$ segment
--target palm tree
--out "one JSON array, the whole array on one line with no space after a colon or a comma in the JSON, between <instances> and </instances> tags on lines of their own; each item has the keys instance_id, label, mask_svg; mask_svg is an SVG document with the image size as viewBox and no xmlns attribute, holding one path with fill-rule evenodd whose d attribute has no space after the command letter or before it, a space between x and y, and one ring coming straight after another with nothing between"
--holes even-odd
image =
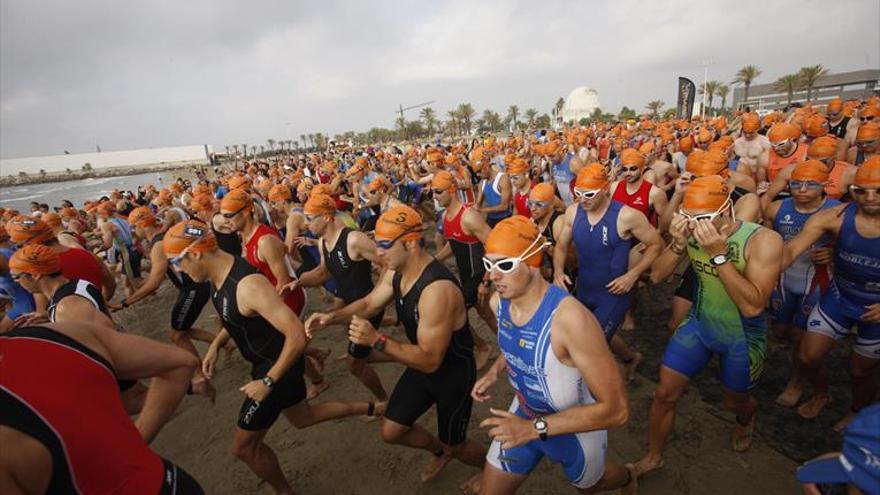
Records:
<instances>
[{"instance_id":1,"label":"palm tree","mask_svg":"<svg viewBox=\"0 0 880 495\"><path fill-rule=\"evenodd\" d=\"M302 142L302 147L305 148L307 147L306 144L307 143L305 134L302 134L298 137L300 137L300 141Z\"/></svg>"},{"instance_id":2,"label":"palm tree","mask_svg":"<svg viewBox=\"0 0 880 495\"><path fill-rule=\"evenodd\" d=\"M711 113L711 109L713 108L713 102L717 87L721 83L714 81L706 81L705 86L698 89L698 94L705 94L708 98L708 113Z\"/></svg>"},{"instance_id":3,"label":"palm tree","mask_svg":"<svg viewBox=\"0 0 880 495\"><path fill-rule=\"evenodd\" d=\"M238 155L239 145L233 145L232 147L234 151L235 155Z\"/></svg>"},{"instance_id":4,"label":"palm tree","mask_svg":"<svg viewBox=\"0 0 880 495\"><path fill-rule=\"evenodd\" d=\"M803 67L800 70L797 75L800 79L801 87L807 89L807 103L811 102L812 91L819 79L829 74L831 72L820 64L819 65Z\"/></svg>"},{"instance_id":5,"label":"palm tree","mask_svg":"<svg viewBox=\"0 0 880 495\"><path fill-rule=\"evenodd\" d=\"M243 159L246 160L248 155L248 146L249 145L245 144L240 145L242 146Z\"/></svg>"},{"instance_id":6,"label":"palm tree","mask_svg":"<svg viewBox=\"0 0 880 495\"><path fill-rule=\"evenodd\" d=\"M465 134L470 134L471 130L472 122L476 112L470 103L463 103L458 106L457 111L459 117Z\"/></svg>"},{"instance_id":7,"label":"palm tree","mask_svg":"<svg viewBox=\"0 0 880 495\"><path fill-rule=\"evenodd\" d=\"M739 69L731 83L732 84L742 84L744 87L744 96L743 103L748 101L750 87L756 78L762 74L762 71L757 67L753 65L747 65Z\"/></svg>"},{"instance_id":8,"label":"palm tree","mask_svg":"<svg viewBox=\"0 0 880 495\"><path fill-rule=\"evenodd\" d=\"M774 90L787 93L787 105L790 106L793 98L794 93L802 88L801 84L802 80L798 74L789 74L779 78L774 84Z\"/></svg>"},{"instance_id":9,"label":"palm tree","mask_svg":"<svg viewBox=\"0 0 880 495\"><path fill-rule=\"evenodd\" d=\"M430 135L433 135L438 123L436 118L436 114L433 108L429 107L424 107L420 112L420 118L424 121L427 133Z\"/></svg>"},{"instance_id":10,"label":"palm tree","mask_svg":"<svg viewBox=\"0 0 880 495\"><path fill-rule=\"evenodd\" d=\"M276 142L274 139L270 138L266 140L270 150L270 154L273 150L274 152L274 146Z\"/></svg>"},{"instance_id":11,"label":"palm tree","mask_svg":"<svg viewBox=\"0 0 880 495\"><path fill-rule=\"evenodd\" d=\"M653 117L658 117L660 111L665 105L664 101L658 100L653 100L648 103L645 108L651 112Z\"/></svg>"},{"instance_id":12,"label":"palm tree","mask_svg":"<svg viewBox=\"0 0 880 495\"><path fill-rule=\"evenodd\" d=\"M497 132L503 128L503 123L501 118L499 114L495 112L490 109L485 109L481 117L482 125L492 132Z\"/></svg>"},{"instance_id":13,"label":"palm tree","mask_svg":"<svg viewBox=\"0 0 880 495\"><path fill-rule=\"evenodd\" d=\"M251 148L254 159L258 158L257 157L257 147L256 145L252 145Z\"/></svg>"},{"instance_id":14,"label":"palm tree","mask_svg":"<svg viewBox=\"0 0 880 495\"><path fill-rule=\"evenodd\" d=\"M407 140L407 122L401 113L395 120L395 125L398 131L401 140Z\"/></svg>"},{"instance_id":15,"label":"palm tree","mask_svg":"<svg viewBox=\"0 0 880 495\"><path fill-rule=\"evenodd\" d=\"M726 99L729 93L729 85L719 82L715 89L715 93L721 100L721 111L723 112L726 105Z\"/></svg>"},{"instance_id":16,"label":"palm tree","mask_svg":"<svg viewBox=\"0 0 880 495\"><path fill-rule=\"evenodd\" d=\"M519 109L517 105L512 105L507 109L507 117L508 121L513 122L514 129L518 129L518 122L517 118L519 114Z\"/></svg>"},{"instance_id":17,"label":"palm tree","mask_svg":"<svg viewBox=\"0 0 880 495\"><path fill-rule=\"evenodd\" d=\"M527 122L529 126L533 126L535 122L536 117L538 116L538 112L535 108L530 108L525 111L525 115L527 119Z\"/></svg>"},{"instance_id":18,"label":"palm tree","mask_svg":"<svg viewBox=\"0 0 880 495\"><path fill-rule=\"evenodd\" d=\"M314 148L315 146L315 134L310 133L310 134L307 135L309 142L310 148Z\"/></svg>"}]
</instances>

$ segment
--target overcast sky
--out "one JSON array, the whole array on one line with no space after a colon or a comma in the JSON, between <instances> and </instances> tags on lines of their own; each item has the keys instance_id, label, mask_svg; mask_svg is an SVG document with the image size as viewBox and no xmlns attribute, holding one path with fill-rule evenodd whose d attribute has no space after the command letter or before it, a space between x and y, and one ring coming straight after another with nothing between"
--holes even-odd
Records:
<instances>
[{"instance_id":1,"label":"overcast sky","mask_svg":"<svg viewBox=\"0 0 880 495\"><path fill-rule=\"evenodd\" d=\"M813 1L578 1L477 1L323 2L186 0L144 1L1 0L0 17L0 156L11 157L94 151L97 143L105 150L207 143L221 149L228 144L265 144L267 138L296 140L300 134L319 132L330 134L393 126L397 106L436 100L432 107L442 116L460 103L469 101L480 114L487 107L504 114L511 103L548 112L555 101L579 85L597 88L603 108L616 114L623 104L640 110L654 98L674 106L677 75L702 81L704 60L712 59L709 78L728 82L740 66L753 63L764 71L757 83L770 82L805 65L821 64L835 72L878 67L880 56L880 4L877 0Z\"/></svg>"}]
</instances>

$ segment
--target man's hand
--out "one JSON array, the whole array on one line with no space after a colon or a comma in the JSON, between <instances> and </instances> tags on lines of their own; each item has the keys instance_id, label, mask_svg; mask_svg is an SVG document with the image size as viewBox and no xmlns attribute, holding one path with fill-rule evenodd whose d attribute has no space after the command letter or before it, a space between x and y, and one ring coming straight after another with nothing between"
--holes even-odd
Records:
<instances>
[{"instance_id":1,"label":"man's hand","mask_svg":"<svg viewBox=\"0 0 880 495\"><path fill-rule=\"evenodd\" d=\"M26 314L20 315L14 322L13 328L17 328L46 323L50 321L46 313L38 312L32 312Z\"/></svg>"},{"instance_id":2,"label":"man's hand","mask_svg":"<svg viewBox=\"0 0 880 495\"><path fill-rule=\"evenodd\" d=\"M688 226L689 220L681 214L675 213L671 221L669 227L669 232L674 242L679 246L686 246L689 233Z\"/></svg>"},{"instance_id":3,"label":"man's hand","mask_svg":"<svg viewBox=\"0 0 880 495\"><path fill-rule=\"evenodd\" d=\"M214 346L209 346L209 347L204 356L202 363L202 372L207 379L209 380L213 378L216 364L219 356L217 350Z\"/></svg>"},{"instance_id":4,"label":"man's hand","mask_svg":"<svg viewBox=\"0 0 880 495\"><path fill-rule=\"evenodd\" d=\"M293 242L297 247L312 246L317 245L317 240L315 239L300 236L295 238Z\"/></svg>"},{"instance_id":5,"label":"man's hand","mask_svg":"<svg viewBox=\"0 0 880 495\"><path fill-rule=\"evenodd\" d=\"M833 248L826 247L815 249L811 254L811 261L815 264L831 264L833 260Z\"/></svg>"},{"instance_id":6,"label":"man's hand","mask_svg":"<svg viewBox=\"0 0 880 495\"><path fill-rule=\"evenodd\" d=\"M306 334L309 339L313 338L313 332L326 328L332 319L331 314L317 312L310 315L304 324Z\"/></svg>"},{"instance_id":7,"label":"man's hand","mask_svg":"<svg viewBox=\"0 0 880 495\"><path fill-rule=\"evenodd\" d=\"M569 286L573 284L567 274L565 274L564 270L560 270L559 272L554 274L554 284L567 291Z\"/></svg>"},{"instance_id":8,"label":"man's hand","mask_svg":"<svg viewBox=\"0 0 880 495\"><path fill-rule=\"evenodd\" d=\"M290 291L294 291L299 285L299 279L296 279L280 287L277 291L279 295L283 296L286 292Z\"/></svg>"},{"instance_id":9,"label":"man's hand","mask_svg":"<svg viewBox=\"0 0 880 495\"><path fill-rule=\"evenodd\" d=\"M867 311L861 315L860 320L865 323L875 324L880 323L880 303L876 303L874 304L865 306Z\"/></svg>"},{"instance_id":10,"label":"man's hand","mask_svg":"<svg viewBox=\"0 0 880 495\"><path fill-rule=\"evenodd\" d=\"M765 194L768 190L770 186L770 182L764 181L757 185L756 194L760 196L761 195Z\"/></svg>"},{"instance_id":11,"label":"man's hand","mask_svg":"<svg viewBox=\"0 0 880 495\"><path fill-rule=\"evenodd\" d=\"M472 390L471 395L473 399L479 402L484 402L492 397L487 391L497 382L498 377L493 368L491 370L476 382Z\"/></svg>"},{"instance_id":12,"label":"man's hand","mask_svg":"<svg viewBox=\"0 0 880 495\"><path fill-rule=\"evenodd\" d=\"M487 302L488 298L492 293L491 281L484 280L479 283L478 289L478 298L477 302L478 306L483 306Z\"/></svg>"},{"instance_id":13,"label":"man's hand","mask_svg":"<svg viewBox=\"0 0 880 495\"><path fill-rule=\"evenodd\" d=\"M349 337L352 342L359 345L369 346L372 347L378 340L379 336L377 331L369 321L360 317L355 314L349 326Z\"/></svg>"},{"instance_id":14,"label":"man's hand","mask_svg":"<svg viewBox=\"0 0 880 495\"><path fill-rule=\"evenodd\" d=\"M639 275L633 272L629 271L624 274L616 278L606 285L608 292L614 295L621 295L626 294L630 291L637 281L639 277Z\"/></svg>"},{"instance_id":15,"label":"man's hand","mask_svg":"<svg viewBox=\"0 0 880 495\"><path fill-rule=\"evenodd\" d=\"M482 421L479 426L482 428L492 427L488 433L490 437L501 442L502 449L509 449L517 447L539 438L537 431L531 421L527 420L507 411L490 408L490 412L496 416Z\"/></svg>"},{"instance_id":16,"label":"man's hand","mask_svg":"<svg viewBox=\"0 0 880 495\"><path fill-rule=\"evenodd\" d=\"M249 398L259 403L263 401L270 394L271 390L260 380L253 380L240 388L240 391L244 392Z\"/></svg>"},{"instance_id":17,"label":"man's hand","mask_svg":"<svg viewBox=\"0 0 880 495\"><path fill-rule=\"evenodd\" d=\"M703 249L711 256L716 256L727 253L727 239L730 228L729 224L725 224L720 231L715 226L710 220L701 220L696 222L696 227L694 231L694 237Z\"/></svg>"}]
</instances>

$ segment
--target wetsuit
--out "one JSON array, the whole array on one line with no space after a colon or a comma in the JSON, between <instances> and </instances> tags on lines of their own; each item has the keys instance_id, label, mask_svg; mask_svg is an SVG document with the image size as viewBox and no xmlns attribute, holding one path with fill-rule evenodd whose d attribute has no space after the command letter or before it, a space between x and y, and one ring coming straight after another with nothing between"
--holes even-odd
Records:
<instances>
[{"instance_id":1,"label":"wetsuit","mask_svg":"<svg viewBox=\"0 0 880 495\"><path fill-rule=\"evenodd\" d=\"M469 207L462 204L455 217L451 219L447 216L448 209L442 215L443 234L449 242L457 265L466 307L470 308L477 303L479 285L484 277L485 271L482 261L485 252L484 247L478 238L464 233L461 224L462 216Z\"/></svg>"},{"instance_id":2,"label":"wetsuit","mask_svg":"<svg viewBox=\"0 0 880 495\"><path fill-rule=\"evenodd\" d=\"M280 355L286 337L261 316L245 316L240 313L237 301L237 289L239 282L247 276L260 275L259 271L242 258L234 257L233 265L222 284L212 295L212 301L222 320L224 328L228 331L243 356L251 365L251 378L255 380L260 379L271 369ZM238 427L245 430L257 431L268 429L275 421L282 411L297 404L306 398L306 386L303 379L304 361L301 354L282 377L277 377L268 397L259 403L249 398L245 399L240 409Z\"/></svg>"},{"instance_id":3,"label":"wetsuit","mask_svg":"<svg viewBox=\"0 0 880 495\"><path fill-rule=\"evenodd\" d=\"M850 118L845 116L838 124L832 125L830 121L828 122L829 128L828 134L841 139L845 138Z\"/></svg>"},{"instance_id":4,"label":"wetsuit","mask_svg":"<svg viewBox=\"0 0 880 495\"><path fill-rule=\"evenodd\" d=\"M171 328L176 331L186 331L191 328L210 298L211 292L210 282L195 282L184 271L177 271L169 264L166 269L166 276L179 292L171 313ZM164 233L160 233L153 238L152 243L154 244L164 239Z\"/></svg>"},{"instance_id":5,"label":"wetsuit","mask_svg":"<svg viewBox=\"0 0 880 495\"><path fill-rule=\"evenodd\" d=\"M556 413L581 405L596 403L579 370L561 362L552 349L551 334L553 317L560 303L569 295L565 290L550 284L540 304L528 321L522 325L517 325L510 315L510 300L500 298L497 313L499 325L498 340L508 366L508 378L516 394L508 411L522 418L531 419ZM520 475L528 475L545 456L552 462L561 464L570 483L579 488L587 488L595 484L603 475L607 442L607 430L596 430L588 432L572 433L548 437L546 441L534 440L513 449L502 449L500 441L494 440L489 448L487 462L498 469Z\"/></svg>"},{"instance_id":6,"label":"wetsuit","mask_svg":"<svg viewBox=\"0 0 880 495\"><path fill-rule=\"evenodd\" d=\"M166 494L201 494L203 490L192 477L151 450L127 415L115 384L115 370L105 358L91 349L66 335L44 327L29 327L14 330L0 337L0 424L28 435L46 448L51 456L52 470L47 493Z\"/></svg>"},{"instance_id":7,"label":"wetsuit","mask_svg":"<svg viewBox=\"0 0 880 495\"><path fill-rule=\"evenodd\" d=\"M407 367L403 372L390 397L385 415L387 419L409 427L433 405L437 405L438 439L446 445L455 446L465 441L472 405L470 393L476 378L476 369L473 351L473 337L466 318L463 326L454 331L439 368L430 374ZM418 307L422 292L435 281L447 280L459 285L453 274L440 261L432 260L424 269L419 277L406 294L401 291L401 272L394 273L393 284L395 305L399 319L411 344L418 345Z\"/></svg>"},{"instance_id":8,"label":"wetsuit","mask_svg":"<svg viewBox=\"0 0 880 495\"><path fill-rule=\"evenodd\" d=\"M820 296L827 288L831 278L831 268L828 264L816 265L810 260L811 252L805 252L781 273L779 282L771 297L772 316L775 322L789 324L802 329L806 328L806 319L818 301ZM826 198L821 205L812 212L802 213L795 209L794 198L786 198L780 205L773 222L773 229L781 235L784 242L788 242L800 233L806 221L816 212L838 205L838 201ZM810 250L830 245L831 239L824 235Z\"/></svg>"},{"instance_id":9,"label":"wetsuit","mask_svg":"<svg viewBox=\"0 0 880 495\"><path fill-rule=\"evenodd\" d=\"M714 354L719 354L722 385L732 391L744 393L754 386L762 371L766 353L767 327L766 315L745 318L727 293L715 267L710 264L710 255L702 249L694 238L690 236L687 247L689 257L697 279L694 304L688 316L677 329L666 347L662 364L691 378L704 368ZM742 222L727 240L729 261L741 274L746 268L745 253L750 239L762 226L748 222Z\"/></svg>"},{"instance_id":10,"label":"wetsuit","mask_svg":"<svg viewBox=\"0 0 880 495\"><path fill-rule=\"evenodd\" d=\"M260 223L251 237L247 242L245 246L245 256L248 262L259 270L262 274L268 278L272 285L277 287L277 279L269 266L266 262L259 259L257 253L259 240L266 235L270 235L278 236L277 232L272 228ZM297 287L295 290L286 292L284 299L285 304L299 317L304 309L305 305L305 290L301 287ZM296 278L295 272L292 268L286 254L284 256L284 261L290 277Z\"/></svg>"},{"instance_id":11,"label":"wetsuit","mask_svg":"<svg viewBox=\"0 0 880 495\"><path fill-rule=\"evenodd\" d=\"M853 346L853 351L862 356L875 360L880 359L880 324L861 321L861 315L865 313L867 306L880 303L880 237L866 238L857 231L855 220L858 205L852 203L843 210L843 219L834 248L834 276L830 287L822 296L818 305L814 307L807 321L807 331L817 332L836 340L843 338L851 332L854 326L858 325L858 336Z\"/></svg>"},{"instance_id":12,"label":"wetsuit","mask_svg":"<svg viewBox=\"0 0 880 495\"><path fill-rule=\"evenodd\" d=\"M631 294L615 295L610 293L606 285L628 271L629 252L633 244L632 240L620 238L617 226L619 214L624 205L612 200L603 216L595 225L591 225L583 208L577 208L572 229L572 234L578 257L578 275L575 295L596 317L609 341L623 320L631 299Z\"/></svg>"},{"instance_id":13,"label":"wetsuit","mask_svg":"<svg viewBox=\"0 0 880 495\"><path fill-rule=\"evenodd\" d=\"M347 239L353 229L343 228L338 236L335 246L329 250L326 242L322 239L321 244L326 268L337 282L338 286L338 296L343 300L345 304L349 304L369 294L374 288L372 277L370 261L365 259L354 261L349 256L347 245ZM365 358L371 353L371 347L359 345L349 342L348 353L355 358ZM383 311L368 319L375 328L379 328L383 317Z\"/></svg>"}]
</instances>

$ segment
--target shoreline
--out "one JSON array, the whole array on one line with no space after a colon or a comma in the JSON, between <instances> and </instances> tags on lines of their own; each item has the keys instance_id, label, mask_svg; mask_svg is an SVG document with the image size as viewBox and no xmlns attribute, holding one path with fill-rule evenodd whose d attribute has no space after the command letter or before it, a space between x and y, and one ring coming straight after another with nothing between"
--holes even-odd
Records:
<instances>
[{"instance_id":1,"label":"shoreline","mask_svg":"<svg viewBox=\"0 0 880 495\"><path fill-rule=\"evenodd\" d=\"M210 163L188 161L160 164L114 167L97 169L50 173L44 175L36 174L31 174L24 176L8 176L0 177L0 187L10 187L72 181L90 178L99 178L116 177L165 172L183 169L193 169L197 167L212 167Z\"/></svg>"}]
</instances>

